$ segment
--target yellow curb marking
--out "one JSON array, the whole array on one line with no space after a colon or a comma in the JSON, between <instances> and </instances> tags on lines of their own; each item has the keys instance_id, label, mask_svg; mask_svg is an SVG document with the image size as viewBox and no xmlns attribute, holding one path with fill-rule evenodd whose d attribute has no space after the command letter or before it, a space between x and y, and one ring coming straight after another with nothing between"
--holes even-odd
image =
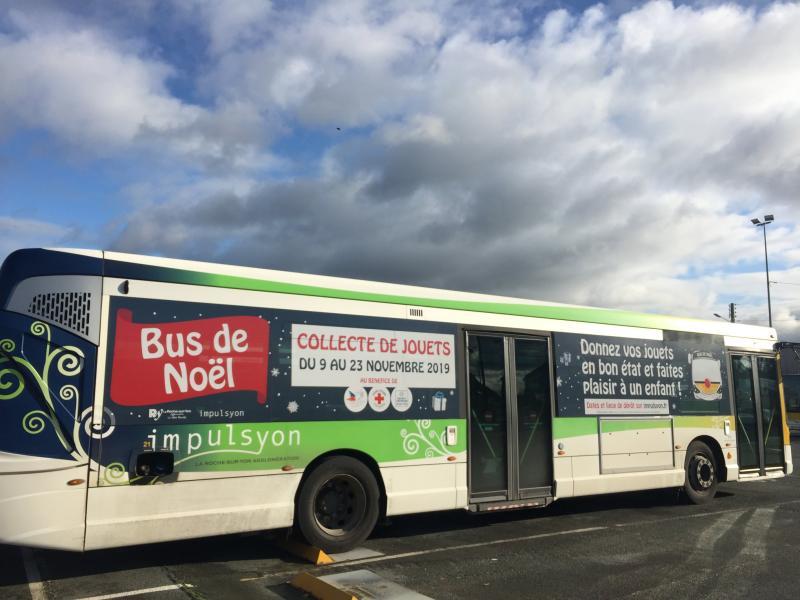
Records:
<instances>
[{"instance_id":1,"label":"yellow curb marking","mask_svg":"<svg viewBox=\"0 0 800 600\"><path fill-rule=\"evenodd\" d=\"M306 560L317 566L335 563L334 559L322 550L293 540L278 540L276 545L290 553Z\"/></svg>"}]
</instances>

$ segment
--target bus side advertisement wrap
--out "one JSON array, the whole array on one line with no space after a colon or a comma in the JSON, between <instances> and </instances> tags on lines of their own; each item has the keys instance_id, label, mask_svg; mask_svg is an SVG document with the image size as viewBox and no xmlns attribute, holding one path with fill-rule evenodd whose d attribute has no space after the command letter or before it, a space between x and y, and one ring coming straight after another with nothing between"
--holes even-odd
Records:
<instances>
[{"instance_id":1,"label":"bus side advertisement wrap","mask_svg":"<svg viewBox=\"0 0 800 600\"><path fill-rule=\"evenodd\" d=\"M151 449L166 450L175 454L175 471L271 470L289 464L299 468L330 447L361 449L381 461L444 458L465 447L463 438L456 447L445 447L440 433L446 425L463 423L463 410L456 388L455 326L434 323L295 311L114 297L111 301L104 409L114 416L117 432L103 441L103 465L115 464L116 475L127 472L131 454ZM325 424L340 421L334 429Z\"/></svg>"},{"instance_id":2,"label":"bus side advertisement wrap","mask_svg":"<svg viewBox=\"0 0 800 600\"><path fill-rule=\"evenodd\" d=\"M217 392L254 391L259 404L266 403L267 371L268 322L258 317L240 316L225 318L213 318L176 322L138 324L132 322L132 312L128 309L119 309L116 313L116 332L110 394L116 404L127 406L155 405L197 398Z\"/></svg>"},{"instance_id":3,"label":"bus side advertisement wrap","mask_svg":"<svg viewBox=\"0 0 800 600\"><path fill-rule=\"evenodd\" d=\"M663 341L559 333L554 335L557 384L558 416L631 415L717 415L731 413L727 389L727 374L723 338L711 335L680 333L665 331Z\"/></svg>"},{"instance_id":4,"label":"bus side advertisement wrap","mask_svg":"<svg viewBox=\"0 0 800 600\"><path fill-rule=\"evenodd\" d=\"M93 450L92 439L99 439L115 426L109 414L103 416L101 430L90 431L91 411L96 355L96 347L83 339L60 328L28 316L0 311L0 415L3 425L0 441L0 452L76 461L81 464L87 463Z\"/></svg>"}]
</instances>

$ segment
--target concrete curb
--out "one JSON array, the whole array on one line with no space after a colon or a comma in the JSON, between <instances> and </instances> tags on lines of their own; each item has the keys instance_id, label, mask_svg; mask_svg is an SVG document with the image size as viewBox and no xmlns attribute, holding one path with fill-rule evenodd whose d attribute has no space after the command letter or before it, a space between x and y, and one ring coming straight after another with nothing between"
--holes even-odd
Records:
<instances>
[{"instance_id":1,"label":"concrete curb","mask_svg":"<svg viewBox=\"0 0 800 600\"><path fill-rule=\"evenodd\" d=\"M308 593L319 600L358 600L357 597L325 581L306 572L297 575L290 581L290 585Z\"/></svg>"}]
</instances>

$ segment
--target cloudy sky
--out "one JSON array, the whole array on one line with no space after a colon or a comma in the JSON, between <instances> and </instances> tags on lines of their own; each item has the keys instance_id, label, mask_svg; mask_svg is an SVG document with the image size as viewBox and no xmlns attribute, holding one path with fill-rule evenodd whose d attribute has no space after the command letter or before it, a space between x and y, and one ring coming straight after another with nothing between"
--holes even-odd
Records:
<instances>
[{"instance_id":1,"label":"cloudy sky","mask_svg":"<svg viewBox=\"0 0 800 600\"><path fill-rule=\"evenodd\" d=\"M784 3L557 2L539 1L289 1L63 2L55 0L0 0L0 258L15 247L57 245L101 248L711 318L736 301L740 320L767 324L763 237L749 219L772 212L777 220L768 228L774 323L785 340L800 338L800 5Z\"/></svg>"}]
</instances>

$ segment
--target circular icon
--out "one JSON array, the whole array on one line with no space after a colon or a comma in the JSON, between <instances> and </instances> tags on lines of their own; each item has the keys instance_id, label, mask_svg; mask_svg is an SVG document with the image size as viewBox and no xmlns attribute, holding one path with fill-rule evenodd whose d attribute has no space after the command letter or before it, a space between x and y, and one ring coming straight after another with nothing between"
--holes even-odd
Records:
<instances>
[{"instance_id":1,"label":"circular icon","mask_svg":"<svg viewBox=\"0 0 800 600\"><path fill-rule=\"evenodd\" d=\"M390 395L387 389L382 387L375 387L370 390L368 399L371 408L377 412L383 412L390 406Z\"/></svg>"},{"instance_id":2,"label":"circular icon","mask_svg":"<svg viewBox=\"0 0 800 600\"><path fill-rule=\"evenodd\" d=\"M353 412L360 412L367 406L367 394L364 388L358 387L348 387L344 394L344 403L347 409Z\"/></svg>"},{"instance_id":3,"label":"circular icon","mask_svg":"<svg viewBox=\"0 0 800 600\"><path fill-rule=\"evenodd\" d=\"M111 435L115 429L116 419L114 415L108 408L104 408L101 424L97 426L92 425L90 416L92 412L92 407L88 407L81 413L80 420L84 421L84 429L87 435L94 439L102 439Z\"/></svg>"},{"instance_id":4,"label":"circular icon","mask_svg":"<svg viewBox=\"0 0 800 600\"><path fill-rule=\"evenodd\" d=\"M408 388L398 387L392 391L391 398L391 404L398 412L405 412L413 405L413 396L411 392Z\"/></svg>"}]
</instances>

